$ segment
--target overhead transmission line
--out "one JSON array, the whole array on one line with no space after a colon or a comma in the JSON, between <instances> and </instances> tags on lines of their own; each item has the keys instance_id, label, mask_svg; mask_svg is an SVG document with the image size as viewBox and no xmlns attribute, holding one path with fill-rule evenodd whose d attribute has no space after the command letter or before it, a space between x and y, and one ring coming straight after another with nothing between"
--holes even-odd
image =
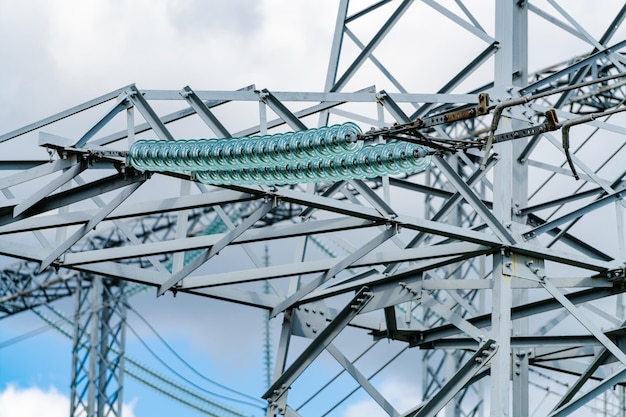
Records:
<instances>
[{"instance_id":1,"label":"overhead transmission line","mask_svg":"<svg viewBox=\"0 0 626 417\"><path fill-rule=\"evenodd\" d=\"M139 382L153 389L182 404L194 409L211 417L246 417L245 413L208 399L204 393L198 392L193 389L180 384L165 376L127 355L124 358L126 364L125 373ZM63 324L73 326L73 321L64 314L50 305L45 305L57 318L56 320L49 317L37 309L32 309L33 312L52 328L53 328L69 339L73 339L72 334L62 326ZM41 327L29 333L29 337L42 333ZM208 392L195 384L191 384L201 391ZM13 343L23 340L26 337L20 337L19 340L15 340ZM0 347L8 346L5 341ZM260 405L253 405L254 407L262 409Z\"/></svg>"}]
</instances>

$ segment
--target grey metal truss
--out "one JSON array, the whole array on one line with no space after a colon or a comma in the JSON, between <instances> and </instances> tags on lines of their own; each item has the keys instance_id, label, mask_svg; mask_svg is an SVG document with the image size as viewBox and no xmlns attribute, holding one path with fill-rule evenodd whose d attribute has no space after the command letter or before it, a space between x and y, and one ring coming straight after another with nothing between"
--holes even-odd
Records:
<instances>
[{"instance_id":1,"label":"grey metal truss","mask_svg":"<svg viewBox=\"0 0 626 417\"><path fill-rule=\"evenodd\" d=\"M613 40L623 27L626 6L612 11L598 40L585 28L584 16L575 17L559 2L493 2L494 25L488 25L476 4L381 0L357 11L348 1L340 1L328 70L322 92L284 92L248 87L235 91L201 91L187 86L179 91L147 90L127 86L0 137L5 148L23 136L39 134L40 144L50 150L52 161L1 160L0 254L24 262L3 272L2 312L9 315L78 291L85 276L111 283L130 281L154 287L158 293L182 292L253 306L283 317L283 330L277 345L275 378L266 395L269 415L327 415L350 402L361 388L388 415L504 416L527 417L532 412L529 398L547 378L573 383L569 392L552 392L540 415L567 415L578 412L616 384L624 383L623 309L612 313L605 305L620 305L626 286L626 248L623 157L626 138L622 112L626 98L624 41ZM221 188L202 184L189 174L138 172L126 163L124 155L135 137L175 139L173 126L191 137L236 137L329 124L348 119L379 132L377 140L420 141L439 151L426 173L336 183L263 187L246 184ZM396 28L430 10L473 47L476 55L464 60L443 51L433 62L454 64L459 71L428 92L414 92L403 70L412 63L381 51ZM561 32L587 45L586 53L531 74L528 67L529 56L541 48L528 40L533 18L550 26L544 39ZM401 410L380 388L387 371L418 349L421 353L421 376L412 381L423 393L408 410ZM330 356L357 387L340 393L333 380L314 393L305 382L307 371ZM376 340L391 339L383 366L370 373L359 368L368 360L369 347L352 360L353 332L371 333ZM56 122L78 114L93 116L94 124L85 132L46 133ZM234 124L219 117L250 102L259 103L259 112ZM285 258L272 266L260 263L259 242L279 247ZM207 126L204 132L188 131L187 118L198 118ZM290 390L312 394L298 407L290 400ZM161 101L180 104L180 110L168 114L158 109ZM313 242L333 242L341 251L318 250ZM93 409L83 403L81 379L72 384L80 393L76 408ZM391 135L395 123L411 127L410 134ZM306 348L294 351L292 338L309 338ZM493 81L481 86L470 85L480 72ZM371 29L361 34L357 21ZM101 346L89 340L90 352ZM218 262L225 272L211 271ZM81 364L86 353L74 357Z\"/></svg>"},{"instance_id":2,"label":"grey metal truss","mask_svg":"<svg viewBox=\"0 0 626 417\"><path fill-rule=\"evenodd\" d=\"M113 281L95 277L89 285L80 286L76 293L77 301L76 306L77 310L74 333L74 348L72 354L71 406L70 415L90 417L120 416L122 408L126 319L126 297L124 291L125 281Z\"/></svg>"}]
</instances>

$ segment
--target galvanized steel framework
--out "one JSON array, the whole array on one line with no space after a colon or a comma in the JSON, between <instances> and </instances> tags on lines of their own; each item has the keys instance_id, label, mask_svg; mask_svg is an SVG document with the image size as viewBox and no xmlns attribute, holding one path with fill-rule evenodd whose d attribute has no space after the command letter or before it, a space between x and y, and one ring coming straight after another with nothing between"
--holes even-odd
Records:
<instances>
[{"instance_id":1,"label":"galvanized steel framework","mask_svg":"<svg viewBox=\"0 0 626 417\"><path fill-rule=\"evenodd\" d=\"M327 354L390 416L479 415L510 416L587 414L593 400L605 395L604 414L624 413L622 381L626 378L621 294L625 291L624 175L623 160L626 135L619 112L624 109L624 41L616 39L626 14L626 6L614 10L597 38L559 2L496 1L493 30L481 20L482 4L423 2L378 2L359 10L340 0L324 92L274 92L252 86L237 91L141 90L132 84L0 137L4 149L33 134L50 150L50 161L13 160L9 151L2 151L0 187L4 196L0 212L0 254L23 261L3 271L2 310L6 316L78 292L78 310L85 306L84 289L94 291L93 306L121 307L122 291L101 291L92 282L116 290L115 281L130 281L155 287L158 293L183 292L254 306L283 317L273 383L263 396L268 402L267 415L316 415L351 402L352 396L325 395L300 381ZM414 123L414 139L481 144L457 153L441 151L426 174L314 185L213 187L199 184L190 175L135 172L121 156L136 137L176 138L205 136L230 137L323 125L351 119L365 128ZM381 49L396 26L414 10L434 9L450 25L484 46L448 82L429 91L410 92L393 72L411 65L410 59L395 60ZM95 307L87 319L76 320L73 415L118 415L123 373L123 330L112 322L114 314L95 314ZM557 32L588 44L588 53L529 75L528 59L540 46L529 43L529 19L547 26L545 39ZM421 377L415 376L424 398L406 411L381 391L379 373L403 360L406 350L422 350ZM372 333L374 340L391 339L384 364L367 374L351 356L355 346L341 336L355 331ZM258 242L266 242L287 254L280 264L265 266ZM530 404L529 395L554 381L568 382L567 388L549 390L545 404ZM385 91L354 84L374 73L382 77ZM480 72L490 74L493 82L459 93ZM78 131L61 120L92 116L91 127ZM486 115L476 111L480 93L488 93L491 100ZM428 57L438 65L455 59L441 47L442 57ZM300 406L289 399L297 393L312 393ZM310 339L299 351L290 343L294 337ZM245 254L250 261L227 263L222 259ZM605 392L616 385L619 389L614 402ZM362 346L363 359L371 347Z\"/></svg>"}]
</instances>

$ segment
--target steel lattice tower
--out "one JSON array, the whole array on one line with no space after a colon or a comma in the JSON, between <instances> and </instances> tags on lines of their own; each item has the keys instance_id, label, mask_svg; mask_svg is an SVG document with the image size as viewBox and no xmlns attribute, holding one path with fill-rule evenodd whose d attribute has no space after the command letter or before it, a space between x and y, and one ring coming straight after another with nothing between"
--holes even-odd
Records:
<instances>
[{"instance_id":1,"label":"steel lattice tower","mask_svg":"<svg viewBox=\"0 0 626 417\"><path fill-rule=\"evenodd\" d=\"M23 261L2 271L2 313L13 314L77 293L77 312L91 303L90 314L75 319L73 415L118 414L122 388L124 281L156 287L157 293L182 292L257 307L282 320L273 382L263 397L268 401L267 416L337 415L364 393L389 416L471 416L588 415L595 399L602 398L602 415L624 415L625 364L622 295L625 290L624 155L625 41L614 39L622 33L626 7L606 6L606 21L599 35L587 31L585 17L556 2L497 1L489 6L454 2L379 1L362 8L340 0L324 91L276 92L251 86L235 91L145 90L129 85L0 137L3 203L0 209L0 254ZM267 187L246 183L219 187L200 183L194 173L137 171L124 157L138 138L166 140L205 137L234 138L318 127L345 121L359 123L369 140L417 142L434 149L430 168L419 174ZM408 36L433 14L446 23L441 32L461 33L466 53L453 56L442 46L424 57L430 39ZM586 47L581 54L539 71L529 71L529 61L561 35ZM381 383L417 361L414 383L423 394L408 407L386 392ZM35 135L50 151L51 161L15 161L8 150L18 139ZM440 85L413 83L420 66L445 64L456 72ZM77 132L58 122L81 115L94 120L86 130ZM340 371L326 383L317 380L316 366L333 362ZM282 259L268 266L262 260L265 244L280 248ZM398 36L410 47L405 54L387 53ZM543 37L537 42L530 22L541 23ZM540 393L545 399L539 405L529 399ZM226 271L213 272L218 262ZM237 124L226 116L237 113Z\"/></svg>"},{"instance_id":2,"label":"steel lattice tower","mask_svg":"<svg viewBox=\"0 0 626 417\"><path fill-rule=\"evenodd\" d=\"M78 286L77 297L77 310L75 321L72 378L71 409L70 416L120 416L122 405L126 309L125 309L124 282L105 280L98 276L91 281L90 285Z\"/></svg>"}]
</instances>

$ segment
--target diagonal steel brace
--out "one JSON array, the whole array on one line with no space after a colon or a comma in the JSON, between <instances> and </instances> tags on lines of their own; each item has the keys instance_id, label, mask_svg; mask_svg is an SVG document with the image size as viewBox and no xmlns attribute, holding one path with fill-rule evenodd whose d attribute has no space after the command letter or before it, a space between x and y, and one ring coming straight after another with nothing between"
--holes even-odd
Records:
<instances>
[{"instance_id":1,"label":"diagonal steel brace","mask_svg":"<svg viewBox=\"0 0 626 417\"><path fill-rule=\"evenodd\" d=\"M354 298L347 304L318 336L302 353L272 384L262 397L269 401L269 408L283 414L285 410L285 400L286 394L289 388L293 383L324 350L336 337L360 312L374 297L367 287L364 287L359 290Z\"/></svg>"},{"instance_id":2,"label":"diagonal steel brace","mask_svg":"<svg viewBox=\"0 0 626 417\"><path fill-rule=\"evenodd\" d=\"M159 287L157 295L160 296L174 286L181 280L189 274L198 268L211 258L219 253L225 247L251 227L260 219L275 207L275 199L268 199L262 206L249 216L235 228L226 234L208 250L202 255L188 264L182 269L173 275L164 283Z\"/></svg>"}]
</instances>

